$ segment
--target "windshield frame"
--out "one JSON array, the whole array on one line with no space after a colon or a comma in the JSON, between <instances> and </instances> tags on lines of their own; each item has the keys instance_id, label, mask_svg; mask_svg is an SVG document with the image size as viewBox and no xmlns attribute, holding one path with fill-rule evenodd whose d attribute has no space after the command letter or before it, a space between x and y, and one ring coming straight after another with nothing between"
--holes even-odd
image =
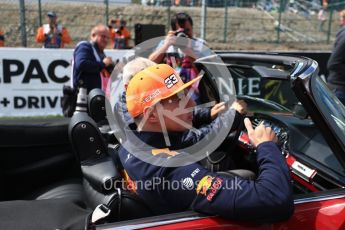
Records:
<instances>
[{"instance_id":1,"label":"windshield frame","mask_svg":"<svg viewBox=\"0 0 345 230\"><path fill-rule=\"evenodd\" d=\"M331 91L327 86L325 82L319 76L315 76L311 78L310 85L310 90L313 97L316 105L319 110L327 122L334 132L335 135L341 144L345 147L345 107L335 95Z\"/></svg>"},{"instance_id":2,"label":"windshield frame","mask_svg":"<svg viewBox=\"0 0 345 230\"><path fill-rule=\"evenodd\" d=\"M329 112L324 105L318 96L315 97L315 91L318 89L315 84L317 78L321 78L318 75L318 63L309 58L304 68L294 74L291 79L292 81L292 88L295 94L315 124L322 131L321 133L341 165L345 170L345 149L344 140L341 139L337 133L339 133L339 128L335 127L334 120L329 118Z\"/></svg>"}]
</instances>

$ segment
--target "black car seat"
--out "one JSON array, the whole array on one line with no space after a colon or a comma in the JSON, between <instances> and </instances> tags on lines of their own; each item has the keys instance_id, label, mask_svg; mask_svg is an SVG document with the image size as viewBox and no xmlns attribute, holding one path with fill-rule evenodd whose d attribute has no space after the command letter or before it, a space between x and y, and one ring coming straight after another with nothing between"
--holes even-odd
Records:
<instances>
[{"instance_id":1,"label":"black car seat","mask_svg":"<svg viewBox=\"0 0 345 230\"><path fill-rule=\"evenodd\" d=\"M101 132L103 136L107 143L113 144L117 144L119 142L118 141L115 136L113 130L111 130L108 120L108 117L106 111L106 106L110 106L110 104L105 95L104 91L98 88L95 88L90 91L88 95L88 101L87 99L88 107L88 113L90 117L94 120Z\"/></svg>"},{"instance_id":2,"label":"black car seat","mask_svg":"<svg viewBox=\"0 0 345 230\"><path fill-rule=\"evenodd\" d=\"M44 187L38 189L32 192L28 195L24 197L25 199L34 200L50 199L59 198L67 198L73 200L80 200L85 201L85 194L84 190L83 181L79 174L79 178L77 178L61 181L56 182ZM86 93L86 89L80 88L78 94L76 109L78 113L84 113L88 112L87 103L88 99ZM97 115L99 111L95 111L96 107L97 108L101 108L100 104L104 103L104 94L97 97L93 97L92 95L98 95L98 92L95 92L91 95L94 99L91 101L97 106L93 106L94 109L92 110L94 115ZM103 114L99 116L99 120L106 118ZM77 161L76 168L79 164L79 161ZM65 130L67 136L68 134L67 130Z\"/></svg>"},{"instance_id":3,"label":"black car seat","mask_svg":"<svg viewBox=\"0 0 345 230\"><path fill-rule=\"evenodd\" d=\"M83 190L80 178L80 171L77 166L74 155L69 143L68 134L68 129L69 119L63 118L56 118L52 119L34 119L12 120L5 120L0 122L0 150L2 158L0 165L0 180L2 187L0 194L0 200L30 200L43 199L62 198L83 199Z\"/></svg>"},{"instance_id":4,"label":"black car seat","mask_svg":"<svg viewBox=\"0 0 345 230\"><path fill-rule=\"evenodd\" d=\"M110 214L107 220L123 220L149 216L151 212L143 201L135 194L123 188L123 179L114 160L117 154L116 149L109 149L105 140L95 122L85 111L79 111L78 107L71 119L69 127L69 138L76 155L77 160L80 164L83 178L83 184L88 206L93 209L102 204L107 205L110 210Z\"/></svg>"},{"instance_id":5,"label":"black car seat","mask_svg":"<svg viewBox=\"0 0 345 230\"><path fill-rule=\"evenodd\" d=\"M33 192L29 195L23 199L32 200L55 199L64 198L76 201L81 201L85 200L85 195L83 187L81 183L81 180L76 179L72 179L70 180L66 180L54 183L48 186L39 189Z\"/></svg>"}]
</instances>

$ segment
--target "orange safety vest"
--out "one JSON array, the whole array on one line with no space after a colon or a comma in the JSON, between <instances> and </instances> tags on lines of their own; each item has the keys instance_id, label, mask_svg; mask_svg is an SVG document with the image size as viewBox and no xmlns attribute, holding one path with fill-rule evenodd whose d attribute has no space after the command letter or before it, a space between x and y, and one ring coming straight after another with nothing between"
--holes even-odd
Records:
<instances>
[{"instance_id":1,"label":"orange safety vest","mask_svg":"<svg viewBox=\"0 0 345 230\"><path fill-rule=\"evenodd\" d=\"M67 29L62 26L63 25L58 24L55 31L51 34L51 29L49 24L44 24L44 25L40 27L37 31L36 40L37 43L43 43L43 47L46 48L63 48L65 43L67 44L72 42L72 39L71 39Z\"/></svg>"},{"instance_id":2,"label":"orange safety vest","mask_svg":"<svg viewBox=\"0 0 345 230\"><path fill-rule=\"evenodd\" d=\"M110 31L110 35L112 42L112 47L115 49L124 49L128 48L128 42L131 37L130 33L126 27L123 27L121 30L113 29Z\"/></svg>"},{"instance_id":3,"label":"orange safety vest","mask_svg":"<svg viewBox=\"0 0 345 230\"><path fill-rule=\"evenodd\" d=\"M4 47L5 45L5 40L3 31L0 30L0 47Z\"/></svg>"}]
</instances>

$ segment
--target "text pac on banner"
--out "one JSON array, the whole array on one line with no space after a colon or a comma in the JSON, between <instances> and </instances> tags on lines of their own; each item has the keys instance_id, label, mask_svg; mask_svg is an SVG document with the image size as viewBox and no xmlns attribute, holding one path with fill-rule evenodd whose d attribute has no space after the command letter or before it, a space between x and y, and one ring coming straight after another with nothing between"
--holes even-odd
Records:
<instances>
[{"instance_id":1,"label":"text pac on banner","mask_svg":"<svg viewBox=\"0 0 345 230\"><path fill-rule=\"evenodd\" d=\"M62 115L62 111L60 105L63 85L70 85L71 63L73 55L73 49L41 49L19 48L2 48L0 51L0 116L35 116L58 115ZM128 55L129 50L106 50L105 52L108 56L112 57L114 61L118 59L121 60L123 56Z\"/></svg>"}]
</instances>

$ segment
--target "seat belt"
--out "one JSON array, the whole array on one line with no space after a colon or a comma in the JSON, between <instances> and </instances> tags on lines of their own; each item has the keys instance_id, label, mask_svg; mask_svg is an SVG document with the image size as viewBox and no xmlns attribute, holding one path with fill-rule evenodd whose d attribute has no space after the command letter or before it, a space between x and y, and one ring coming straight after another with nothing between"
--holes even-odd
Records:
<instances>
[{"instance_id":1,"label":"seat belt","mask_svg":"<svg viewBox=\"0 0 345 230\"><path fill-rule=\"evenodd\" d=\"M105 218L109 215L111 211L108 206L103 204L99 204L94 210L92 213L91 218L91 223L94 224L98 221Z\"/></svg>"},{"instance_id":2,"label":"seat belt","mask_svg":"<svg viewBox=\"0 0 345 230\"><path fill-rule=\"evenodd\" d=\"M96 230L96 222L105 218L109 215L111 211L108 206L103 204L99 204L85 219L85 221L84 230Z\"/></svg>"}]
</instances>

